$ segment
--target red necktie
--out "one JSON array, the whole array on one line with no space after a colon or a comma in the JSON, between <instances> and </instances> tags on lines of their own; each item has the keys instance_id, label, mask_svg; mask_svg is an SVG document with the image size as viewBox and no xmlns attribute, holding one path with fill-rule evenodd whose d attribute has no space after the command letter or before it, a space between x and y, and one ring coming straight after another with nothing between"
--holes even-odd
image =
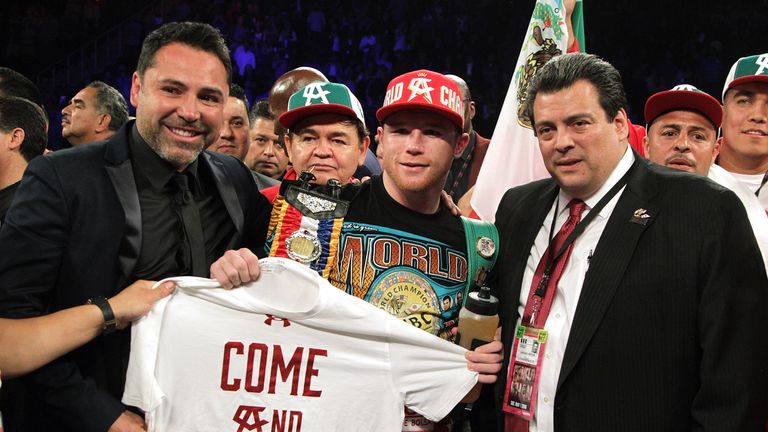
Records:
<instances>
[{"instance_id":1,"label":"red necktie","mask_svg":"<svg viewBox=\"0 0 768 432\"><path fill-rule=\"evenodd\" d=\"M538 287L544 277L544 272L550 257L549 247L543 253L534 274L525 309L522 322L526 325L531 325L538 328L543 328L550 310L558 284L573 248L574 242L571 242L560 256L552 263L551 272L546 282L546 287L543 298L536 293ZM569 210L569 217L549 246L554 248L553 254L557 253L580 220L586 205L583 201L574 199L568 204ZM505 417L505 432L527 432L530 426L527 421L508 413ZM534 317L534 322L530 322L535 306L537 311Z\"/></svg>"}]
</instances>

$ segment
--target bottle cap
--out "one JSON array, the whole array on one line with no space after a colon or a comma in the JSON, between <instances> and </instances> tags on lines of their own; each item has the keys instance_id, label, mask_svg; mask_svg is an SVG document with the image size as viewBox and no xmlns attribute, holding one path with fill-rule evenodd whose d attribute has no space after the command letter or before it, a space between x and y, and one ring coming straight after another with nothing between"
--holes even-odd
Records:
<instances>
[{"instance_id":1,"label":"bottle cap","mask_svg":"<svg viewBox=\"0 0 768 432\"><path fill-rule=\"evenodd\" d=\"M490 288L486 286L481 286L478 291L470 292L464 306L468 310L479 315L484 315L491 316L497 313L499 303L498 299L490 294Z\"/></svg>"}]
</instances>

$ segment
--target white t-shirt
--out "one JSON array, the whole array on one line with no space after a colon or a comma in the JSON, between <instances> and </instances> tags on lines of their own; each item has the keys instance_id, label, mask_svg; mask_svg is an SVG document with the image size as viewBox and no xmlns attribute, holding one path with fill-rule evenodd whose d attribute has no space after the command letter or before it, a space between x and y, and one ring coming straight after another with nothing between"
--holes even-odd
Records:
<instances>
[{"instance_id":1,"label":"white t-shirt","mask_svg":"<svg viewBox=\"0 0 768 432\"><path fill-rule=\"evenodd\" d=\"M404 405L434 421L446 416L477 381L477 373L468 371L463 348L420 330L359 299L343 293L306 266L283 258L268 258L260 261L262 274L257 282L234 290L222 290L215 281L194 277L174 278L180 289L172 296L157 303L149 315L133 325L131 353L123 402L146 411L149 431L323 431L401 431Z\"/></svg>"},{"instance_id":2,"label":"white t-shirt","mask_svg":"<svg viewBox=\"0 0 768 432\"><path fill-rule=\"evenodd\" d=\"M748 188L748 183L742 180L747 176L729 172L718 165L713 164L710 168L708 177L717 183L733 191L739 198L744 206L762 255L766 270L768 273L768 218L764 206L754 194L762 180L762 176L751 176L754 177L760 177L752 190Z\"/></svg>"},{"instance_id":3,"label":"white t-shirt","mask_svg":"<svg viewBox=\"0 0 768 432\"><path fill-rule=\"evenodd\" d=\"M760 203L764 210L768 211L768 185L762 186L765 174L742 174L730 172L731 175L743 185L748 190L755 194L759 188L760 192L756 195Z\"/></svg>"}]
</instances>

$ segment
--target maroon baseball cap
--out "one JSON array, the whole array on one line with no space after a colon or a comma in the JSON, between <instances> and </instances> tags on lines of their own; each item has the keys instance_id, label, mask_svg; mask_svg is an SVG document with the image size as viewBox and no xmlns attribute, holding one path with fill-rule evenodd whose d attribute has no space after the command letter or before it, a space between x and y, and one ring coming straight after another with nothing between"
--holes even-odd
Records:
<instances>
[{"instance_id":1,"label":"maroon baseball cap","mask_svg":"<svg viewBox=\"0 0 768 432\"><path fill-rule=\"evenodd\" d=\"M444 117L463 130L464 117L464 104L459 87L454 81L439 73L423 69L406 73L391 80L387 88L383 105L376 113L376 117L381 123L390 115L398 111L405 110L422 109L432 111Z\"/></svg>"},{"instance_id":2,"label":"maroon baseball cap","mask_svg":"<svg viewBox=\"0 0 768 432\"><path fill-rule=\"evenodd\" d=\"M670 90L657 93L651 96L646 102L644 112L645 124L650 125L658 117L671 111L680 110L688 110L697 112L701 114L705 117L718 129L722 122L723 111L722 107L717 99L691 85L685 84L676 86Z\"/></svg>"}]
</instances>

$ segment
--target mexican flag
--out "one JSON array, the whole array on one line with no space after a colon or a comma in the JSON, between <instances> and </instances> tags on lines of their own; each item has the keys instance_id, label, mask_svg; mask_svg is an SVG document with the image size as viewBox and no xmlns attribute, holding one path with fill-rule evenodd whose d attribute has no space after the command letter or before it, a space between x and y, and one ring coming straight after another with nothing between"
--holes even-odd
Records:
<instances>
[{"instance_id":1,"label":"mexican flag","mask_svg":"<svg viewBox=\"0 0 768 432\"><path fill-rule=\"evenodd\" d=\"M483 220L494 221L496 209L504 193L510 188L549 176L542 159L538 145L529 124L519 116L527 96L527 86L540 68L552 57L566 52L585 51L582 5L582 0L537 0L520 52L513 76L472 195L471 204L475 214ZM566 18L570 18L574 37L569 49L569 30ZM571 11L566 11L566 4L574 4Z\"/></svg>"}]
</instances>

